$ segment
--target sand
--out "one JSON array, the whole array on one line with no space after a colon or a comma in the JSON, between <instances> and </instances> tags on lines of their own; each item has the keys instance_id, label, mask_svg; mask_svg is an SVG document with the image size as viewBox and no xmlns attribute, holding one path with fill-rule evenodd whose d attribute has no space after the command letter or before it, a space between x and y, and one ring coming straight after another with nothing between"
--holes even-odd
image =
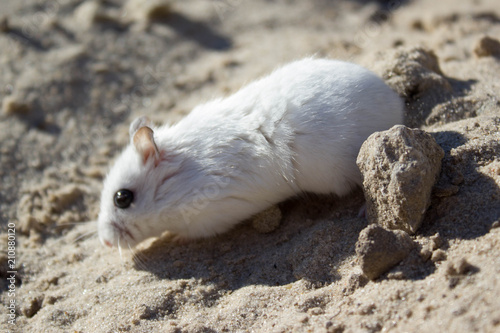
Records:
<instances>
[{"instance_id":1,"label":"sand","mask_svg":"<svg viewBox=\"0 0 500 333\"><path fill-rule=\"evenodd\" d=\"M500 332L500 11L496 0L454 1L247 1L241 0L159 1L3 0L0 15L0 208L2 301L0 328L13 332L343 332ZM224 235L185 243L174 243L171 236L147 240L132 251L102 247L95 233L102 181L112 161L128 141L128 125L136 116L147 115L156 123L176 122L199 103L237 91L241 86L283 63L311 55L350 60L374 70L405 99L407 108L406 125L428 131L445 152L442 170L420 229L411 238L415 245L407 257L393 268L371 281L363 276L355 246L360 233L369 223L357 214L364 201L361 188L345 198L305 196L279 204L284 217L280 226L265 234L245 222ZM9 229L15 229L15 262L15 267L8 268Z\"/></svg>"}]
</instances>

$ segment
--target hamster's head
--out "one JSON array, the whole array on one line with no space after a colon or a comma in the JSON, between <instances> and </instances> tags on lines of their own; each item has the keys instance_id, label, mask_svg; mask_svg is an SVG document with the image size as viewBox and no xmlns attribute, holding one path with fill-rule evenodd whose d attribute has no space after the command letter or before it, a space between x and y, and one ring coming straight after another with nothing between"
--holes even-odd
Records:
<instances>
[{"instance_id":1,"label":"hamster's head","mask_svg":"<svg viewBox=\"0 0 500 333\"><path fill-rule=\"evenodd\" d=\"M161 209L155 196L160 182L165 173L164 160L164 153L158 149L154 140L153 130L148 126L150 122L147 118L142 117L135 120L130 127L131 143L121 154L111 169L104 183L101 198L100 211L98 219L98 232L101 243L108 246L132 247L141 241L149 237L161 234L162 230L158 220L158 213Z\"/></svg>"}]
</instances>

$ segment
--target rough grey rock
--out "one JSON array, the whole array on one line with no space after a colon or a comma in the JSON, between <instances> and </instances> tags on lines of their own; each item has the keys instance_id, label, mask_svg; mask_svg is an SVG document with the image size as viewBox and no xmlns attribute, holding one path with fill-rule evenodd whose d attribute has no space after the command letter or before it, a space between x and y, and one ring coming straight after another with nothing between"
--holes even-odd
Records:
<instances>
[{"instance_id":1,"label":"rough grey rock","mask_svg":"<svg viewBox=\"0 0 500 333\"><path fill-rule=\"evenodd\" d=\"M376 224L372 224L361 231L356 246L356 253L358 257L363 274L372 280L374 280L407 257L415 244L411 238L406 232L398 230L393 231L387 230Z\"/></svg>"},{"instance_id":2,"label":"rough grey rock","mask_svg":"<svg viewBox=\"0 0 500 333\"><path fill-rule=\"evenodd\" d=\"M435 141L433 137L424 131L417 129L411 129L401 125L397 125L387 131L374 133L364 142L357 159L358 166L363 176L363 186L367 208L367 219L372 223L376 223L388 229L400 229L412 234L416 232L422 221L424 214L430 203L432 188L439 175L441 167L441 161L444 156L444 151Z\"/></svg>"}]
</instances>

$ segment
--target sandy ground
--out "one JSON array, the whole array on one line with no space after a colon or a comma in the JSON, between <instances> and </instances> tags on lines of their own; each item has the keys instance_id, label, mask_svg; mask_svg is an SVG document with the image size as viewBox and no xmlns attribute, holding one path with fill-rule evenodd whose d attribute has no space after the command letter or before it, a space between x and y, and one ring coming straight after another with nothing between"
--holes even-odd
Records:
<instances>
[{"instance_id":1,"label":"sandy ground","mask_svg":"<svg viewBox=\"0 0 500 333\"><path fill-rule=\"evenodd\" d=\"M2 0L0 15L0 141L1 303L1 329L14 332L282 332L286 331L345 332L500 332L500 44L493 38L500 38L500 9L496 0L379 2L371 1L277 1L213 0L173 2L169 9L161 1ZM145 114L158 123L177 121L200 102L236 91L243 85L283 63L309 55L352 60L376 71L407 101L407 124L430 132L445 151L442 172L421 228L412 238L418 247L398 265L372 282L362 277L355 246L359 233L369 223L356 215L364 200L361 189L346 198L297 198L281 204L284 217L279 229L262 235L245 222L227 234L183 244L173 243L171 237L147 240L133 252L102 247L95 234L101 182L113 158L128 141L128 125L134 117ZM8 262L8 227L15 227L15 284L11 284ZM9 324L10 303L15 309L15 324Z\"/></svg>"}]
</instances>

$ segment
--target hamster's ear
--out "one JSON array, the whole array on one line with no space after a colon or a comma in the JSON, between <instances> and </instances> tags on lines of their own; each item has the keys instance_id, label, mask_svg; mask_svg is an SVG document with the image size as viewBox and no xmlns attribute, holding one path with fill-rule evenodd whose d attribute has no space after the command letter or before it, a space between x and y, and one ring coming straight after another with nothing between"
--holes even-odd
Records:
<instances>
[{"instance_id":1,"label":"hamster's ear","mask_svg":"<svg viewBox=\"0 0 500 333\"><path fill-rule=\"evenodd\" d=\"M129 133L131 142L134 138L134 134L142 127L146 126L150 128L152 127L152 123L150 119L146 116L142 116L135 119L134 120L131 124L129 128Z\"/></svg>"},{"instance_id":2,"label":"hamster's ear","mask_svg":"<svg viewBox=\"0 0 500 333\"><path fill-rule=\"evenodd\" d=\"M143 126L138 129L133 136L133 144L136 150L142 158L144 165L150 158L154 158L154 165L157 166L161 159L159 151L154 140L153 130L147 126Z\"/></svg>"}]
</instances>

